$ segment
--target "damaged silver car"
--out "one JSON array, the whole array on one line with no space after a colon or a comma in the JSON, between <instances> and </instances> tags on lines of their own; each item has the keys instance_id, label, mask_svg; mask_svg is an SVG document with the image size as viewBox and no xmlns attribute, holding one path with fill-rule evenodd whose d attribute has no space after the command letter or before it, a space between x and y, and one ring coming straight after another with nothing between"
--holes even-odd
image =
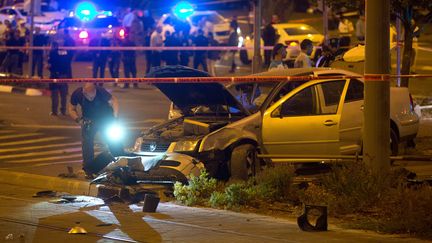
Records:
<instances>
[{"instance_id":1,"label":"damaged silver car","mask_svg":"<svg viewBox=\"0 0 432 243\"><path fill-rule=\"evenodd\" d=\"M265 162L257 159L257 152L268 154L319 155L355 154L361 152L362 142L364 84L362 79L341 76L360 76L346 71L331 69L310 68L300 69L277 70L258 74L264 76L308 76L323 77L315 80L295 80L280 82L271 81L243 83L228 86L218 83L160 83L154 85L170 99L183 115L142 132L131 151L135 156L150 157L166 154L181 154L187 156L177 161L179 166L197 161L202 162L211 176L221 179L235 178L246 179L259 171ZM404 88L391 87L391 132L390 145L392 154L398 154L397 148L400 142L414 139L417 133L419 120L410 101L408 90ZM205 73L181 67L166 67L154 71L150 77L189 77L206 76ZM271 163L288 162L272 158ZM182 173L186 178L188 174Z\"/></svg>"}]
</instances>

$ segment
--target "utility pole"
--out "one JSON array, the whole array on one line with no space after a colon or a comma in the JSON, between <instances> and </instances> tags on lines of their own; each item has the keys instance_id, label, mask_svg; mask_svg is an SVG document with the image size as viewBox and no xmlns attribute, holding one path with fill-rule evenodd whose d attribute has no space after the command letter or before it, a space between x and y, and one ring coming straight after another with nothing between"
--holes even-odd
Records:
<instances>
[{"instance_id":1,"label":"utility pole","mask_svg":"<svg viewBox=\"0 0 432 243\"><path fill-rule=\"evenodd\" d=\"M30 46L29 52L28 71L28 76L31 77L32 75L33 57L33 49L30 48L33 47L33 41L34 23L35 5L35 0L30 0L30 9L29 13L30 19L30 25L29 44L29 48ZM39 6L40 8L40 5Z\"/></svg>"},{"instance_id":2,"label":"utility pole","mask_svg":"<svg viewBox=\"0 0 432 243\"><path fill-rule=\"evenodd\" d=\"M324 40L324 44L328 45L329 41L328 28L328 9L327 4L325 0L322 0L322 4L323 18L323 28Z\"/></svg>"},{"instance_id":3,"label":"utility pole","mask_svg":"<svg viewBox=\"0 0 432 243\"><path fill-rule=\"evenodd\" d=\"M262 60L261 55L261 22L262 4L262 0L255 0L254 3L254 32L253 30L254 36L254 53L252 61L252 73L257 73L261 71Z\"/></svg>"},{"instance_id":4,"label":"utility pole","mask_svg":"<svg viewBox=\"0 0 432 243\"><path fill-rule=\"evenodd\" d=\"M397 58L396 73L397 75L401 75L401 59L402 61L401 54L401 40L402 42L401 33L401 26L400 13L397 14L400 16L396 17L396 40L397 44L396 49ZM399 76L397 79L397 86L400 87L401 85L401 79Z\"/></svg>"},{"instance_id":5,"label":"utility pole","mask_svg":"<svg viewBox=\"0 0 432 243\"><path fill-rule=\"evenodd\" d=\"M390 0L366 0L366 37L365 80L364 122L363 147L364 161L374 174L379 175L389 170L390 164L389 158L390 154L390 81L387 77L390 72L390 42L389 38L390 22Z\"/></svg>"}]
</instances>

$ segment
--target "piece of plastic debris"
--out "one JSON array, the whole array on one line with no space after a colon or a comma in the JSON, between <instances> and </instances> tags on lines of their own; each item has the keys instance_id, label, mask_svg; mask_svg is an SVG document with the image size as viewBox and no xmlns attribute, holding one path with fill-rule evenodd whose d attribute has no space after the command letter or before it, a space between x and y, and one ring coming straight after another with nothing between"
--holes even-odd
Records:
<instances>
[{"instance_id":1,"label":"piece of plastic debris","mask_svg":"<svg viewBox=\"0 0 432 243\"><path fill-rule=\"evenodd\" d=\"M46 190L44 191L40 191L33 195L33 197L56 197L57 193L57 192L50 190Z\"/></svg>"},{"instance_id":2,"label":"piece of plastic debris","mask_svg":"<svg viewBox=\"0 0 432 243\"><path fill-rule=\"evenodd\" d=\"M80 222L76 222L76 225L69 230L68 234L87 234L87 232L84 228L80 226Z\"/></svg>"},{"instance_id":3,"label":"piece of plastic debris","mask_svg":"<svg viewBox=\"0 0 432 243\"><path fill-rule=\"evenodd\" d=\"M327 207L325 206L309 205L305 205L304 213L299 217L297 219L297 223L300 229L304 231L314 232L323 231L327 231L328 227L327 218ZM312 218L313 215L316 219L316 220L315 224L312 224L309 220L310 216Z\"/></svg>"},{"instance_id":4,"label":"piece of plastic debris","mask_svg":"<svg viewBox=\"0 0 432 243\"><path fill-rule=\"evenodd\" d=\"M13 240L14 239L14 235L12 234L8 234L5 238L5 240Z\"/></svg>"},{"instance_id":5,"label":"piece of plastic debris","mask_svg":"<svg viewBox=\"0 0 432 243\"><path fill-rule=\"evenodd\" d=\"M112 224L110 223L102 223L95 226L100 227L112 226Z\"/></svg>"},{"instance_id":6,"label":"piece of plastic debris","mask_svg":"<svg viewBox=\"0 0 432 243\"><path fill-rule=\"evenodd\" d=\"M75 196L69 195L65 195L61 197L63 199L69 201L67 202L72 202L76 200L78 198Z\"/></svg>"}]
</instances>

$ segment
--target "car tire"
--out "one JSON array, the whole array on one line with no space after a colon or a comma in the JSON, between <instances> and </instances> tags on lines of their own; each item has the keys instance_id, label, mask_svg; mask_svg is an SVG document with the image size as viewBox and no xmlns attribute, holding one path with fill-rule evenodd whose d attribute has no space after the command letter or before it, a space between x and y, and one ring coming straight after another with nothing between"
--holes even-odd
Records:
<instances>
[{"instance_id":1,"label":"car tire","mask_svg":"<svg viewBox=\"0 0 432 243\"><path fill-rule=\"evenodd\" d=\"M251 177L256 175L261 169L259 161L257 157L257 149L255 145L249 144L243 144L234 148L231 153L231 157L229 165L230 173L230 180L246 180Z\"/></svg>"},{"instance_id":2,"label":"car tire","mask_svg":"<svg viewBox=\"0 0 432 243\"><path fill-rule=\"evenodd\" d=\"M392 127L390 130L390 148L391 156L397 156L399 152L399 140L396 132Z\"/></svg>"},{"instance_id":3,"label":"car tire","mask_svg":"<svg viewBox=\"0 0 432 243\"><path fill-rule=\"evenodd\" d=\"M240 50L240 53L239 54L241 62L245 65L250 65L252 61L249 58L246 50Z\"/></svg>"}]
</instances>

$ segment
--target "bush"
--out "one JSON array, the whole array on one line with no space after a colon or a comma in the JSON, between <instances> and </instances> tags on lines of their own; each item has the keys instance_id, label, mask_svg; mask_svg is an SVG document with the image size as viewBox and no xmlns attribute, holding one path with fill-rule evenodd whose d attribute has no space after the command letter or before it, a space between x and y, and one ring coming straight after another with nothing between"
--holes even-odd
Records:
<instances>
[{"instance_id":1,"label":"bush","mask_svg":"<svg viewBox=\"0 0 432 243\"><path fill-rule=\"evenodd\" d=\"M255 178L253 178L251 183L256 185L257 189L257 194L262 200L267 201L285 201L290 199L293 200L296 198L296 193L292 185L293 179L295 175L293 167L289 166L277 166L265 170Z\"/></svg>"},{"instance_id":2,"label":"bush","mask_svg":"<svg viewBox=\"0 0 432 243\"><path fill-rule=\"evenodd\" d=\"M430 210L432 203L432 187L423 185L421 186L409 186L406 179L410 172L403 169L399 169L391 170L387 175L380 177L375 176L366 168L362 162L355 162L357 163L347 164L334 170L323 178L322 183L309 186L300 196L301 200L306 204L323 205L329 206L329 214L336 216L343 216L356 213L357 222L350 219L350 227L376 230L391 233L407 233L416 234L424 236L432 236L432 214Z\"/></svg>"},{"instance_id":3,"label":"bush","mask_svg":"<svg viewBox=\"0 0 432 243\"><path fill-rule=\"evenodd\" d=\"M174 195L178 201L186 205L190 206L199 204L203 204L210 196L217 186L217 182L215 178L210 178L208 173L204 170L202 170L199 176L191 175L188 185L184 185L178 181L174 185Z\"/></svg>"},{"instance_id":4,"label":"bush","mask_svg":"<svg viewBox=\"0 0 432 243\"><path fill-rule=\"evenodd\" d=\"M226 199L225 193L219 192L220 191L216 191L212 193L209 200L209 203L212 208L223 208L227 204Z\"/></svg>"}]
</instances>

